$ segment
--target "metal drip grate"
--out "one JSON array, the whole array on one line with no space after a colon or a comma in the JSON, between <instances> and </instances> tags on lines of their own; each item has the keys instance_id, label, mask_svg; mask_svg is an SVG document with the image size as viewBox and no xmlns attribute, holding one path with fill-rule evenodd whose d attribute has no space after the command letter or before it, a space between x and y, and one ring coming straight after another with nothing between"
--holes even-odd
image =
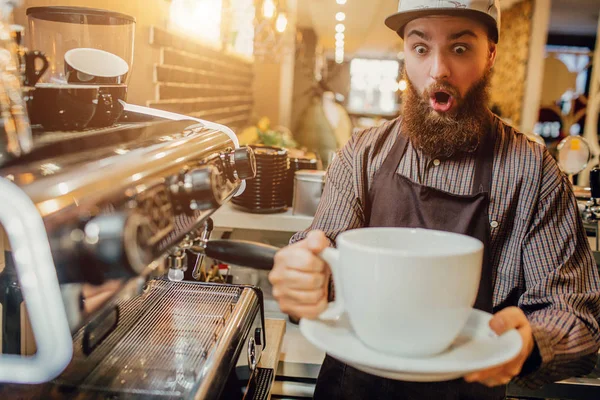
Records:
<instances>
[{"instance_id":1,"label":"metal drip grate","mask_svg":"<svg viewBox=\"0 0 600 400\"><path fill-rule=\"evenodd\" d=\"M270 393L274 375L274 370L269 368L258 368L257 372L256 387L254 392L251 398L253 400L265 400L269 399L269 395Z\"/></svg>"},{"instance_id":2,"label":"metal drip grate","mask_svg":"<svg viewBox=\"0 0 600 400\"><path fill-rule=\"evenodd\" d=\"M241 293L241 288L224 286L205 286L192 283L161 281L152 281L149 289L143 296L127 301L120 305L120 321L116 330L88 357L78 354L69 368L61 377L61 384L76 385L79 391L96 391L146 396L186 397L198 381L197 377L227 322ZM76 342L81 340L81 333L76 336Z\"/></svg>"}]
</instances>

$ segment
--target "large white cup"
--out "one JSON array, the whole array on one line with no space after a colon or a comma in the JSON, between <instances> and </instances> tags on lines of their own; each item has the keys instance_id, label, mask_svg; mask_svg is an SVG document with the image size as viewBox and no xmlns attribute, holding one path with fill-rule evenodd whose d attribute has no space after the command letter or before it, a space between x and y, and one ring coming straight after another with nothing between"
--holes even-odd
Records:
<instances>
[{"instance_id":1,"label":"large white cup","mask_svg":"<svg viewBox=\"0 0 600 400\"><path fill-rule=\"evenodd\" d=\"M479 286L483 255L483 244L478 240L465 235L424 229L396 228L363 228L345 232L337 237L337 249L326 248L320 255L331 267L335 287L336 299L319 318L323 320L338 319L345 311L358 338L366 345L378 351L409 357L424 357L438 354L449 347L463 328L475 302Z\"/></svg>"}]
</instances>

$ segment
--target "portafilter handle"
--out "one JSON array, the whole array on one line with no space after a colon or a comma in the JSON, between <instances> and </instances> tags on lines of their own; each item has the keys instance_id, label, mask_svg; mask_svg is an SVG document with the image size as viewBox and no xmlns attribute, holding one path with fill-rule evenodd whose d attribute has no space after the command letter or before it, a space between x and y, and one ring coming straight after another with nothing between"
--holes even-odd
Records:
<instances>
[{"instance_id":1,"label":"portafilter handle","mask_svg":"<svg viewBox=\"0 0 600 400\"><path fill-rule=\"evenodd\" d=\"M204 232L209 234L203 235L202 240L195 241L193 246L189 249L192 253L201 255L230 264L248 267L263 270L271 270L274 264L274 258L276 253L279 249L276 247L255 242L236 240L209 240L210 232L212 229L212 220L208 219L206 223Z\"/></svg>"},{"instance_id":2,"label":"portafilter handle","mask_svg":"<svg viewBox=\"0 0 600 400\"><path fill-rule=\"evenodd\" d=\"M221 261L230 264L254 268L261 270L272 270L274 263L274 258L276 253L279 249L273 246L253 242L238 240L211 240L206 243L205 254L210 257Z\"/></svg>"}]
</instances>

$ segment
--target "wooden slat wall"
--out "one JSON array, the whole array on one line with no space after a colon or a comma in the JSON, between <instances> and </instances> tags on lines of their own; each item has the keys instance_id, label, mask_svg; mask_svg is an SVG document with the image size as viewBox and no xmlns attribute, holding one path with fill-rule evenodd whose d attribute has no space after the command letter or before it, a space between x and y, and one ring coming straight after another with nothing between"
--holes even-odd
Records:
<instances>
[{"instance_id":1,"label":"wooden slat wall","mask_svg":"<svg viewBox=\"0 0 600 400\"><path fill-rule=\"evenodd\" d=\"M196 117L227 125L235 131L244 128L250 121L254 106L252 85L254 80L252 63L190 39L153 27L151 30L150 43L162 50L159 64L155 65L154 78L156 89L155 100L147 102L149 107Z\"/></svg>"}]
</instances>

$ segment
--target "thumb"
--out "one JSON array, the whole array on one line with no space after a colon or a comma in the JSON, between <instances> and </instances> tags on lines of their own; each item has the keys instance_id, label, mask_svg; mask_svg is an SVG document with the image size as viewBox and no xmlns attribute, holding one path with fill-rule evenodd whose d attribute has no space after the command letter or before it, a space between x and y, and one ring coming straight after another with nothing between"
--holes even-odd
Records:
<instances>
[{"instance_id":1,"label":"thumb","mask_svg":"<svg viewBox=\"0 0 600 400\"><path fill-rule=\"evenodd\" d=\"M306 243L309 250L315 254L322 252L325 248L329 247L330 243L329 239L325 236L324 232L317 230L309 232L306 238Z\"/></svg>"},{"instance_id":2,"label":"thumb","mask_svg":"<svg viewBox=\"0 0 600 400\"><path fill-rule=\"evenodd\" d=\"M500 335L512 329L518 329L527 324L528 322L526 317L522 310L517 307L507 307L494 315L489 324L490 328L497 334Z\"/></svg>"}]
</instances>

